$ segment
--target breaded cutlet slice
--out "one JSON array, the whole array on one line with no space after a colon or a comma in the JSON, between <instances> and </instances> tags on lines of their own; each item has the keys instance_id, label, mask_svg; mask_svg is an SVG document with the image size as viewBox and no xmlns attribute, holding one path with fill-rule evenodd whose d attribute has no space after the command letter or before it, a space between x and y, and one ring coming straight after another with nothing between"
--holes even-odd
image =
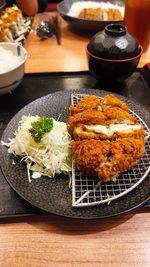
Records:
<instances>
[{"instance_id":1,"label":"breaded cutlet slice","mask_svg":"<svg viewBox=\"0 0 150 267\"><path fill-rule=\"evenodd\" d=\"M70 113L70 115L74 115L75 113L79 113L83 111L88 109L92 109L101 111L111 107L118 107L123 110L128 111L128 108L126 104L122 101L113 95L111 94L107 94L101 101L100 98L97 96L93 95L89 95L85 96L80 100L76 106L70 105L69 109Z\"/></svg>"},{"instance_id":2,"label":"breaded cutlet slice","mask_svg":"<svg viewBox=\"0 0 150 267\"><path fill-rule=\"evenodd\" d=\"M84 111L79 113L75 113L73 116L69 116L67 123L67 128L69 133L73 138L74 127L80 124L88 124L86 125L95 124L103 124L105 120L104 114L100 111L99 111L92 109L88 109Z\"/></svg>"},{"instance_id":3,"label":"breaded cutlet slice","mask_svg":"<svg viewBox=\"0 0 150 267\"><path fill-rule=\"evenodd\" d=\"M86 96L77 104L76 108L76 112L80 110L81 112L75 113L68 118L67 127L68 131L72 137L76 140L91 139L98 139L102 140L107 139L115 139L121 137L135 136L139 137L144 135L142 125L137 124L137 119L129 113L126 109L126 104L124 107L124 103L112 95L107 95L100 103L99 97L95 96ZM106 109L100 111L100 106L101 108L106 101L108 105ZM115 106L110 106L109 100ZM128 125L136 125L130 128ZM84 107L87 109L81 111ZM111 134L112 130L114 132ZM120 108L123 107L124 109ZM93 109L91 107L92 105Z\"/></svg>"},{"instance_id":4,"label":"breaded cutlet slice","mask_svg":"<svg viewBox=\"0 0 150 267\"><path fill-rule=\"evenodd\" d=\"M112 107L105 109L103 112L103 113L105 117L105 125L107 125L119 123L133 124L137 123L137 121L136 117L132 116L128 111L124 110L119 107Z\"/></svg>"},{"instance_id":5,"label":"breaded cutlet slice","mask_svg":"<svg viewBox=\"0 0 150 267\"><path fill-rule=\"evenodd\" d=\"M111 142L110 150L109 154L108 161L100 166L97 170L98 176L100 178L104 181L115 181L118 176L122 173L131 169L139 162L144 155L144 151L145 139L138 139L130 137L128 138L121 138Z\"/></svg>"},{"instance_id":6,"label":"breaded cutlet slice","mask_svg":"<svg viewBox=\"0 0 150 267\"><path fill-rule=\"evenodd\" d=\"M90 125L80 124L78 125L73 127L73 130L72 135L76 141L77 140L91 139L100 140L115 140L118 138L123 138L128 137L128 138L132 137L142 139L142 140L145 139L145 132L144 127L140 124L133 125L119 124L112 124L107 126L103 125Z\"/></svg>"},{"instance_id":7,"label":"breaded cutlet slice","mask_svg":"<svg viewBox=\"0 0 150 267\"><path fill-rule=\"evenodd\" d=\"M96 111L101 104L101 101L99 97L94 95L88 95L90 96L86 96L81 99L76 106L72 106L72 104L69 108L70 112L70 116L71 115L78 113L79 113L88 109L96 109Z\"/></svg>"},{"instance_id":8,"label":"breaded cutlet slice","mask_svg":"<svg viewBox=\"0 0 150 267\"><path fill-rule=\"evenodd\" d=\"M128 111L128 106L122 101L113 95L112 94L108 94L108 96L107 94L101 102L102 109L104 110L111 107L119 107L124 110L127 111Z\"/></svg>"},{"instance_id":9,"label":"breaded cutlet slice","mask_svg":"<svg viewBox=\"0 0 150 267\"><path fill-rule=\"evenodd\" d=\"M109 8L107 12L108 17L108 21L113 21L114 20L113 16L114 10L111 8Z\"/></svg>"},{"instance_id":10,"label":"breaded cutlet slice","mask_svg":"<svg viewBox=\"0 0 150 267\"><path fill-rule=\"evenodd\" d=\"M110 141L106 141L94 140L93 139L91 140L73 141L72 146L72 152L75 159L75 163L78 169L81 173L82 174L93 175L97 175L97 170L102 163L106 163L107 161L107 156L110 150Z\"/></svg>"},{"instance_id":11,"label":"breaded cutlet slice","mask_svg":"<svg viewBox=\"0 0 150 267\"><path fill-rule=\"evenodd\" d=\"M122 14L121 14L120 10L116 9L114 9L114 20L119 20L117 21L122 20L123 20Z\"/></svg>"},{"instance_id":12,"label":"breaded cutlet slice","mask_svg":"<svg viewBox=\"0 0 150 267\"><path fill-rule=\"evenodd\" d=\"M102 140L107 139L115 139L121 137L125 137L134 136L137 138L144 138L145 134L145 132L144 128L141 124L137 123L137 119L126 111L118 107L110 107L102 112L99 111L87 110L84 112L79 113L69 118L68 123L69 124L68 128L69 132L75 140L92 139L98 139ZM71 126L71 132L69 129L70 124ZM102 121L99 124L98 121ZM96 113L96 118L95 116Z\"/></svg>"},{"instance_id":13,"label":"breaded cutlet slice","mask_svg":"<svg viewBox=\"0 0 150 267\"><path fill-rule=\"evenodd\" d=\"M77 167L81 174L90 175L97 175L101 181L115 181L118 176L125 171L127 171L135 166L144 155L144 145L145 141L138 139L129 137L131 138L125 138L114 141L104 140L106 141L95 140L91 139L91 140L74 141L72 144L72 152L75 159L75 163Z\"/></svg>"}]
</instances>

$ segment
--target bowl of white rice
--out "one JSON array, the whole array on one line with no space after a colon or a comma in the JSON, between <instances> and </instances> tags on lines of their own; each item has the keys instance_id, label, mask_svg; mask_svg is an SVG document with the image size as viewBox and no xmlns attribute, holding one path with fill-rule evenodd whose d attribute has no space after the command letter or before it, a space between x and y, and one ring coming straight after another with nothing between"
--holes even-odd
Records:
<instances>
[{"instance_id":1,"label":"bowl of white rice","mask_svg":"<svg viewBox=\"0 0 150 267\"><path fill-rule=\"evenodd\" d=\"M24 74L24 70L25 62L27 58L27 52L24 47L16 43L0 42L0 90L0 95L4 94L9 93L17 87L21 82L23 78Z\"/></svg>"},{"instance_id":2,"label":"bowl of white rice","mask_svg":"<svg viewBox=\"0 0 150 267\"><path fill-rule=\"evenodd\" d=\"M118 0L114 1L110 0L93 0L87 1L89 0L64 0L58 4L57 7L58 12L63 19L68 22L70 26L78 30L80 30L86 32L93 32L95 33L105 28L108 24L115 23L122 23L124 19L124 0Z\"/></svg>"}]
</instances>

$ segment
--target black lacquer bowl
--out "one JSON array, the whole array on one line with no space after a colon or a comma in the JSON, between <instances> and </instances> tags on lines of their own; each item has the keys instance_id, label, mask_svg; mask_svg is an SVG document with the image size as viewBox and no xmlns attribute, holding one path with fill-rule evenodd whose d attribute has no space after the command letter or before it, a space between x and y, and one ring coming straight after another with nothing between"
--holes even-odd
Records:
<instances>
[{"instance_id":1,"label":"black lacquer bowl","mask_svg":"<svg viewBox=\"0 0 150 267\"><path fill-rule=\"evenodd\" d=\"M76 29L80 31L91 33L95 33L105 28L105 26L111 23L121 23L124 21L109 21L111 20L103 21L83 19L76 17L71 16L69 15L69 11L73 3L84 1L86 2L86 0L64 0L57 5L57 10L60 15L64 20L68 22L69 25ZM89 2L110 2L107 0L92 0ZM80 3L79 4L80 6Z\"/></svg>"},{"instance_id":2,"label":"black lacquer bowl","mask_svg":"<svg viewBox=\"0 0 150 267\"><path fill-rule=\"evenodd\" d=\"M134 209L142 204L150 198L150 179L149 175L135 188L127 194L113 201L109 204L103 204L92 207L78 208L72 208L72 199L71 188L69 188L69 179L66 175L57 176L52 179L45 177L34 180L30 183L28 182L27 171L25 163L20 162L20 158L16 158L12 155L8 154L6 146L1 146L0 153L0 163L4 176L12 188L25 200L32 205L47 212L72 218L88 219L105 218L121 214ZM9 138L12 138L14 132L18 127L18 123L23 115L28 115L53 116L56 120L59 116L61 121L66 122L68 115L68 108L70 104L71 93L88 94L94 94L102 97L109 93L104 91L91 89L86 89L84 90L70 90L64 92L62 91L57 92L38 99L26 106L17 113L9 123L4 132L2 138L3 141L7 142ZM127 103L130 108L134 111L150 126L150 120L149 115L141 105L141 107L128 99L118 95L115 95ZM16 164L11 164L14 160Z\"/></svg>"},{"instance_id":3,"label":"black lacquer bowl","mask_svg":"<svg viewBox=\"0 0 150 267\"><path fill-rule=\"evenodd\" d=\"M115 81L123 81L131 75L136 69L140 59L142 52L142 48L136 39L128 32L126 27L122 25L118 24L110 24L105 27L105 30L99 32L95 35L93 37L87 46L87 53L89 69L92 75L96 77L96 79L100 80Z\"/></svg>"}]
</instances>

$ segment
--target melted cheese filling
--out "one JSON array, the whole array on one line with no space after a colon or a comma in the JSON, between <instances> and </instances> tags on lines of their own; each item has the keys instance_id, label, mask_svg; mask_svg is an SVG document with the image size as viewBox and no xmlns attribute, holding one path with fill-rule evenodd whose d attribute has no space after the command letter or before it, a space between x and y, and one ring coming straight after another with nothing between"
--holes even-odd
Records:
<instances>
[{"instance_id":1,"label":"melted cheese filling","mask_svg":"<svg viewBox=\"0 0 150 267\"><path fill-rule=\"evenodd\" d=\"M85 125L86 129L89 131L94 131L95 133L99 133L103 134L107 136L111 136L115 133L129 133L135 130L137 130L141 129L141 125L136 125L120 124L112 124L108 126L109 127L102 125Z\"/></svg>"}]
</instances>

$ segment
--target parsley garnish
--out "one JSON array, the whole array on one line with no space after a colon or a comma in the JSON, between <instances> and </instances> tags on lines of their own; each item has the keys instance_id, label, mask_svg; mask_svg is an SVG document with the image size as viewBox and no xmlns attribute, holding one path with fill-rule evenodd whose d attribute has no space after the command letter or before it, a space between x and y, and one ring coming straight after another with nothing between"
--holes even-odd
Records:
<instances>
[{"instance_id":1,"label":"parsley garnish","mask_svg":"<svg viewBox=\"0 0 150 267\"><path fill-rule=\"evenodd\" d=\"M29 131L31 134L31 135L35 142L39 143L41 140L44 134L50 132L52 130L53 126L53 119L48 117L41 117L36 121L31 123L32 128L29 129Z\"/></svg>"}]
</instances>

